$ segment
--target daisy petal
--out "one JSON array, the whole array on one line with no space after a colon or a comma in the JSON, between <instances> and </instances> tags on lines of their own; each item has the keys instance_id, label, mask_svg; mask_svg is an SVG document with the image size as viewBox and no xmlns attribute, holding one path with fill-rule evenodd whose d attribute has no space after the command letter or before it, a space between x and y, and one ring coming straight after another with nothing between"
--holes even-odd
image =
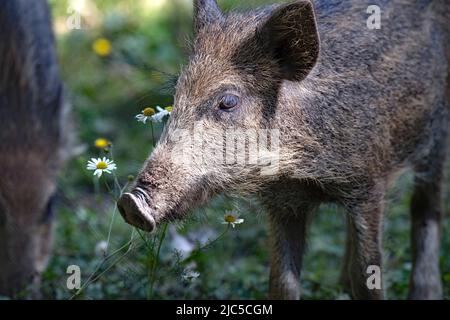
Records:
<instances>
[{"instance_id":1,"label":"daisy petal","mask_svg":"<svg viewBox=\"0 0 450 320\"><path fill-rule=\"evenodd\" d=\"M96 176L100 177L102 174L102 170L96 169L93 174L95 176Z\"/></svg>"}]
</instances>

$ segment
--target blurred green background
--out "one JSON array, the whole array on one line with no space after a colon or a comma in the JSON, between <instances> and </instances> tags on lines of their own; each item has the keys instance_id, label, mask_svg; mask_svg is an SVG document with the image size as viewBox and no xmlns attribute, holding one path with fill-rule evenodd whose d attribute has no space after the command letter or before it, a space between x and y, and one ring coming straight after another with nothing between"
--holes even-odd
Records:
<instances>
[{"instance_id":1,"label":"blurred green background","mask_svg":"<svg viewBox=\"0 0 450 320\"><path fill-rule=\"evenodd\" d=\"M136 233L115 211L115 196L107 190L115 184L111 176L104 176L98 183L85 168L88 159L106 154L93 145L96 138L105 138L112 142L114 159L118 166L117 174L119 183L124 187L129 175L135 175L152 149L151 127L137 122L133 117L147 106L167 106L172 104L173 82L186 60L186 49L192 36L192 0L50 0L53 13L61 70L73 108L73 116L77 134L77 153L61 175L60 199L53 258L44 274L43 285L44 298L53 299L198 299L246 299L265 298L268 289L269 261L265 216L254 202L217 197L207 206L192 213L188 221L168 227L165 238L160 247L159 260L154 257L164 230L152 236ZM347 299L338 281L345 240L345 223L342 211L333 207L323 207L315 219L310 232L309 247L302 275L302 293L304 299ZM385 281L388 298L405 299L411 267L409 239L410 220L408 212L411 178L407 174L391 193L389 209L386 215L384 242L385 252ZM450 224L447 216L444 227L441 262L446 299L450 297ZM246 221L201 250L194 249L220 236L227 228L218 221L226 211L237 207ZM66 269L70 265L79 265L82 273L82 291L68 290ZM276 1L251 1L221 0L222 9L249 8ZM106 39L110 45L101 56L92 48L97 39ZM79 18L81 29L68 29L68 19L72 23ZM156 136L161 132L162 124L156 124L155 128ZM105 245L109 240L109 245L104 255Z\"/></svg>"}]
</instances>

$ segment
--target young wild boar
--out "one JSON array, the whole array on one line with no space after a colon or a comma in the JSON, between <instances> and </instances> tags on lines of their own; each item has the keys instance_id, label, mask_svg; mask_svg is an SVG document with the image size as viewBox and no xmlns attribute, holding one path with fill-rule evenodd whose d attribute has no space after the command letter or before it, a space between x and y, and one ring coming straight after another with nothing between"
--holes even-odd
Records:
<instances>
[{"instance_id":1,"label":"young wild boar","mask_svg":"<svg viewBox=\"0 0 450 320\"><path fill-rule=\"evenodd\" d=\"M63 161L66 142L67 124L66 117L67 109L63 101L63 87L59 76L49 9L45 0L14 0L0 2L0 207L0 296L17 297L33 297L37 291L39 282L39 275L45 266L51 248L52 209L52 196L55 191L55 180L57 172Z\"/></svg>"},{"instance_id":2,"label":"young wild boar","mask_svg":"<svg viewBox=\"0 0 450 320\"><path fill-rule=\"evenodd\" d=\"M195 40L190 58L177 83L174 110L159 143L141 171L131 192L123 195L117 204L126 222L151 232L161 221L184 217L188 210L203 203L215 193L256 194L267 211L271 235L272 251L269 297L274 298L297 299L300 295L299 281L307 227L311 216L321 203L330 202L344 206L348 217L348 243L343 279L348 279L353 298L382 299L384 290L366 286L369 266L382 266L380 240L386 189L402 170L409 167L415 171L415 187L411 205L413 265L409 298L418 299L440 298L442 291L439 267L439 237L442 214L441 196L449 119L449 34L450 4L445 0L405 1L381 1L381 29L371 31L367 26L367 9L374 1L359 0L341 1L303 0L283 5L275 5L245 13L222 13L214 0L196 0L195 5ZM233 152L223 142L228 140L232 128L242 132L257 132L257 135L233 135L245 148L244 153L233 155L246 161L228 161ZM222 153L225 161L216 161ZM243 148L231 148L237 153Z\"/></svg>"}]
</instances>

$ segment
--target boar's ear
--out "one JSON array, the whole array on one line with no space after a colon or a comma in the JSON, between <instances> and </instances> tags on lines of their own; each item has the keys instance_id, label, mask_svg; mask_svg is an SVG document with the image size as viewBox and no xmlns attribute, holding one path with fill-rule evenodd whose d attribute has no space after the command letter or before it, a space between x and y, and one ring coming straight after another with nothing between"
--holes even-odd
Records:
<instances>
[{"instance_id":1,"label":"boar's ear","mask_svg":"<svg viewBox=\"0 0 450 320\"><path fill-rule=\"evenodd\" d=\"M218 20L222 18L222 14L216 0L194 0L194 29L195 33L196 33L205 26L210 23Z\"/></svg>"},{"instance_id":2,"label":"boar's ear","mask_svg":"<svg viewBox=\"0 0 450 320\"><path fill-rule=\"evenodd\" d=\"M268 51L279 64L282 75L286 80L297 81L303 80L309 73L316 63L319 55L320 42L316 22L313 5L309 0L302 0L294 3L282 6L276 9L264 24L258 31L261 40Z\"/></svg>"}]
</instances>

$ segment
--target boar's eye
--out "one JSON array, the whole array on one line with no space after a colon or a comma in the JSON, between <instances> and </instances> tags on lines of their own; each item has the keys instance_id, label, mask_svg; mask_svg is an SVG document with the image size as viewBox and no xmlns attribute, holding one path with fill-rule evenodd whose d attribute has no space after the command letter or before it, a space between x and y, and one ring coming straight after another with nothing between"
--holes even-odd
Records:
<instances>
[{"instance_id":1,"label":"boar's eye","mask_svg":"<svg viewBox=\"0 0 450 320\"><path fill-rule=\"evenodd\" d=\"M225 94L220 100L219 104L219 108L222 110L230 110L237 107L240 103L240 98L237 96L233 94Z\"/></svg>"}]
</instances>

